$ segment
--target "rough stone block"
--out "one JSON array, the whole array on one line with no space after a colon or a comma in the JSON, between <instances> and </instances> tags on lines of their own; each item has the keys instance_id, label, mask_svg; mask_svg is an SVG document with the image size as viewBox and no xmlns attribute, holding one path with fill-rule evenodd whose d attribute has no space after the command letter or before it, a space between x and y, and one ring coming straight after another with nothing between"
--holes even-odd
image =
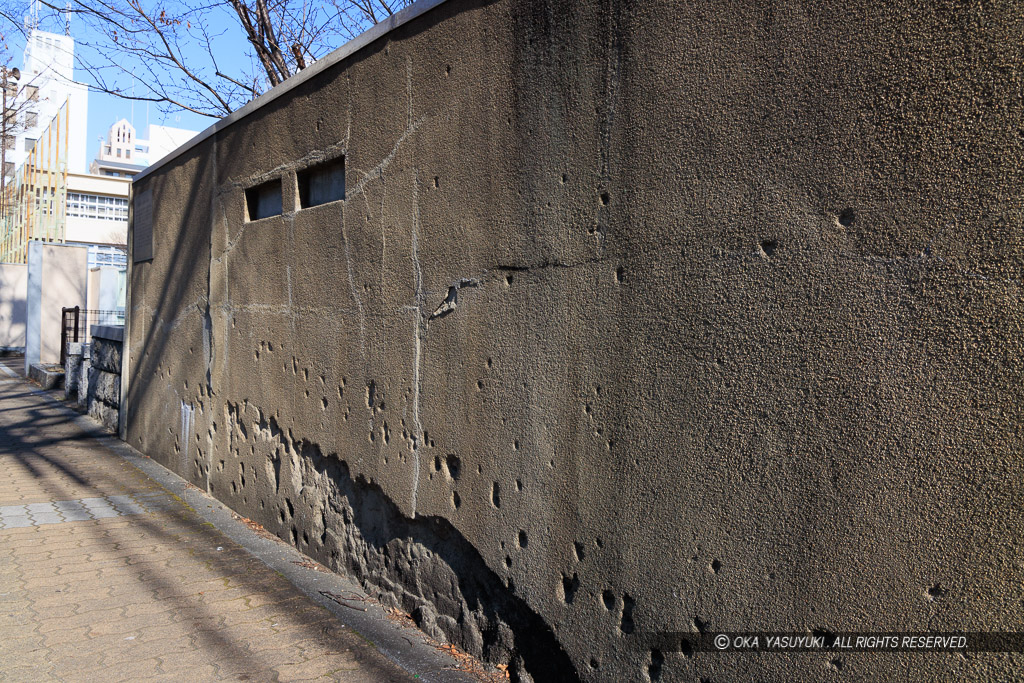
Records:
<instances>
[{"instance_id":1,"label":"rough stone block","mask_svg":"<svg viewBox=\"0 0 1024 683\"><path fill-rule=\"evenodd\" d=\"M90 371L88 389L90 405L97 400L115 408L120 405L120 375L98 369L94 366Z\"/></svg>"},{"instance_id":2,"label":"rough stone block","mask_svg":"<svg viewBox=\"0 0 1024 683\"><path fill-rule=\"evenodd\" d=\"M81 410L87 410L88 406L89 387L90 383L89 379L91 370L91 363L89 357L85 356L79 366L79 376L77 398L77 407Z\"/></svg>"},{"instance_id":3,"label":"rough stone block","mask_svg":"<svg viewBox=\"0 0 1024 683\"><path fill-rule=\"evenodd\" d=\"M106 427L116 432L118 426L119 412L117 408L108 405L100 401L91 401L89 405L89 415L97 420Z\"/></svg>"},{"instance_id":4,"label":"rough stone block","mask_svg":"<svg viewBox=\"0 0 1024 683\"><path fill-rule=\"evenodd\" d=\"M91 346L91 362L93 366L110 373L120 374L121 370L122 352L122 342L120 342L94 337Z\"/></svg>"},{"instance_id":5,"label":"rough stone block","mask_svg":"<svg viewBox=\"0 0 1024 683\"><path fill-rule=\"evenodd\" d=\"M77 393L80 379L80 368L82 361L81 343L70 343L65 361L65 398L69 399Z\"/></svg>"}]
</instances>

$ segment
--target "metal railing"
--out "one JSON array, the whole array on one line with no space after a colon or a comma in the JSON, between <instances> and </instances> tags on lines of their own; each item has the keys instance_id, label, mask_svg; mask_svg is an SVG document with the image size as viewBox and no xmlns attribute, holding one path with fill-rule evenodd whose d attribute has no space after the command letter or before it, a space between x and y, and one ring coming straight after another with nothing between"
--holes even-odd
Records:
<instances>
[{"instance_id":1,"label":"metal railing","mask_svg":"<svg viewBox=\"0 0 1024 683\"><path fill-rule=\"evenodd\" d=\"M124 310L87 310L77 306L72 308L62 308L61 347L61 365L65 364L70 343L90 343L90 327L94 325L124 325L125 315Z\"/></svg>"}]
</instances>

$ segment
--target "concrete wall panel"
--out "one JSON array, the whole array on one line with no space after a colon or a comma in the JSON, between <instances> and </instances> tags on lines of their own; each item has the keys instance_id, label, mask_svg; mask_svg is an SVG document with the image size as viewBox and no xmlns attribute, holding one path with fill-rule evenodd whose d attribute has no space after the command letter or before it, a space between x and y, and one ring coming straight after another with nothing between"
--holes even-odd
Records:
<instances>
[{"instance_id":1,"label":"concrete wall panel","mask_svg":"<svg viewBox=\"0 0 1024 683\"><path fill-rule=\"evenodd\" d=\"M27 281L27 266L19 264L1 264L0 269L0 349L24 350L25 344Z\"/></svg>"},{"instance_id":2,"label":"concrete wall panel","mask_svg":"<svg viewBox=\"0 0 1024 683\"><path fill-rule=\"evenodd\" d=\"M26 374L31 363L56 364L60 362L61 352L62 309L78 306L82 309L86 308L88 269L88 249L83 247L32 241L29 245L27 300L27 320L25 362Z\"/></svg>"},{"instance_id":3,"label":"concrete wall panel","mask_svg":"<svg viewBox=\"0 0 1024 683\"><path fill-rule=\"evenodd\" d=\"M559 2L449 0L298 85L137 180L135 191L154 191L153 262L132 264L127 440L327 565L349 572L442 637L534 680L814 679L842 669L864 677L1011 677L1020 655L935 658L872 654L751 656L671 652L657 633L708 630L1016 630L1015 606L1024 598L1021 498L1021 319L1015 303L1022 273L1020 83L1022 20L1012 5L735 3L583 5ZM346 157L346 200L296 212L295 173L341 153ZM244 189L281 177L284 215L245 223Z\"/></svg>"}]
</instances>

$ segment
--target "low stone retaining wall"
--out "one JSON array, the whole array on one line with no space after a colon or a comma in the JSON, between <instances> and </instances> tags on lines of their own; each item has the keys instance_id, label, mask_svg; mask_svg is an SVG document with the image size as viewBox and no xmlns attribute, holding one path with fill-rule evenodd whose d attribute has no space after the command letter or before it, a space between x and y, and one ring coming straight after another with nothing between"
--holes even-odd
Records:
<instances>
[{"instance_id":1,"label":"low stone retaining wall","mask_svg":"<svg viewBox=\"0 0 1024 683\"><path fill-rule=\"evenodd\" d=\"M91 343L69 349L66 372L68 379L66 392L69 396L77 390L78 406L115 433L119 427L120 386L121 365L124 327L120 326L91 326Z\"/></svg>"}]
</instances>

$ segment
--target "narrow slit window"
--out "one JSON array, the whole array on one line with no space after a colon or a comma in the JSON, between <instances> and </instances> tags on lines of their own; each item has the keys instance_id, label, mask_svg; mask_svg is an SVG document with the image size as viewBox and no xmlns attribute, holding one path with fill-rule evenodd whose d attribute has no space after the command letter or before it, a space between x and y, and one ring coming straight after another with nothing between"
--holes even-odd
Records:
<instances>
[{"instance_id":1,"label":"narrow slit window","mask_svg":"<svg viewBox=\"0 0 1024 683\"><path fill-rule=\"evenodd\" d=\"M344 156L330 161L307 169L297 174L300 204L300 208L308 208L335 201L345 199L345 177Z\"/></svg>"},{"instance_id":2,"label":"narrow slit window","mask_svg":"<svg viewBox=\"0 0 1024 683\"><path fill-rule=\"evenodd\" d=\"M248 189L245 192L248 220L253 221L272 216L282 214L282 191L280 178Z\"/></svg>"}]
</instances>

